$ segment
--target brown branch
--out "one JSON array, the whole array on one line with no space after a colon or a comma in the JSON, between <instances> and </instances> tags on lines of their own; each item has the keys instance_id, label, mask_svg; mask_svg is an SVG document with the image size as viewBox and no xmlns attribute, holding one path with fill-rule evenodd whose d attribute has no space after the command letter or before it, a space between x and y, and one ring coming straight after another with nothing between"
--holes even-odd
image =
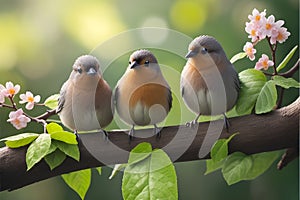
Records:
<instances>
[{"instance_id":1,"label":"brown branch","mask_svg":"<svg viewBox=\"0 0 300 200\"><path fill-rule=\"evenodd\" d=\"M130 144L128 141L128 132L120 131L114 131L108 132L109 136L109 141L105 140L100 133L90 133L80 135L81 140L79 144L81 154L80 163L68 157L63 164L51 171L45 162L43 161L34 166L30 171L26 172L25 156L27 147L12 149L6 147L0 148L0 191L17 189L30 184L56 176L66 173L87 168L91 168L100 166L126 162L128 158L128 152L139 143L144 141L152 143L153 148L162 148L166 151L173 161L187 161L203 159L203 157L208 158L206 154L199 158L199 152L206 135L210 124L214 128L221 121L215 121L210 123L200 123L198 129L184 126L176 126L164 127L161 132L161 139L157 140L155 136L146 138L135 138ZM231 133L240 132L229 142L229 153L240 151L249 154L297 147L299 140L299 126L300 96L295 102L287 106L264 115L256 115L254 114L230 119L231 126L229 130ZM139 130L135 132L136 137L147 134L152 134L153 129ZM219 132L212 130L207 137L219 137ZM220 137L223 138L230 136L224 129ZM101 155L101 159L97 159L90 154L97 155ZM116 146L125 151L113 150ZM86 147L91 150L89 152ZM179 151L180 155L176 155Z\"/></svg>"}]
</instances>

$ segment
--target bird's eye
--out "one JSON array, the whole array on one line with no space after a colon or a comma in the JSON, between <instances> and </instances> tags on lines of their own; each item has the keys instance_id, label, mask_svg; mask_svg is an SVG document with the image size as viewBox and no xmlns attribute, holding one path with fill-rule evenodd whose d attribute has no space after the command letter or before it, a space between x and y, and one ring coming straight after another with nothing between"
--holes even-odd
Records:
<instances>
[{"instance_id":1,"label":"bird's eye","mask_svg":"<svg viewBox=\"0 0 300 200\"><path fill-rule=\"evenodd\" d=\"M208 53L208 50L207 49L203 47L201 50L201 53L204 54Z\"/></svg>"},{"instance_id":2,"label":"bird's eye","mask_svg":"<svg viewBox=\"0 0 300 200\"><path fill-rule=\"evenodd\" d=\"M129 61L129 64L131 64L131 61Z\"/></svg>"},{"instance_id":3,"label":"bird's eye","mask_svg":"<svg viewBox=\"0 0 300 200\"><path fill-rule=\"evenodd\" d=\"M82 69L78 67L75 71L77 71L80 75L82 73Z\"/></svg>"},{"instance_id":4,"label":"bird's eye","mask_svg":"<svg viewBox=\"0 0 300 200\"><path fill-rule=\"evenodd\" d=\"M149 61L147 59L144 63L145 66L149 66Z\"/></svg>"}]
</instances>

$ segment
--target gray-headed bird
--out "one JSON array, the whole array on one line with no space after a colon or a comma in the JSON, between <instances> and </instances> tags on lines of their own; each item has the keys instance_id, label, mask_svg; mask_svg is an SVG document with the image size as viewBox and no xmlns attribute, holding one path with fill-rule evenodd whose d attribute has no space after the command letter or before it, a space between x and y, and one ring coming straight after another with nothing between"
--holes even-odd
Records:
<instances>
[{"instance_id":1,"label":"gray-headed bird","mask_svg":"<svg viewBox=\"0 0 300 200\"><path fill-rule=\"evenodd\" d=\"M68 80L63 85L60 92L59 103L57 111L62 122L65 126L75 131L83 131L100 130L107 126L112 121L113 117L112 95L112 91L110 87L101 75L99 67L100 67L99 61L94 57L90 55L84 55L79 57L78 57L73 66L73 70L70 75Z\"/></svg>"},{"instance_id":2,"label":"gray-headed bird","mask_svg":"<svg viewBox=\"0 0 300 200\"><path fill-rule=\"evenodd\" d=\"M133 135L135 125L141 126L154 125L155 134L160 135L156 124L164 120L172 107L172 96L170 88L161 71L156 58L149 50L137 50L130 56L128 68L117 84L115 91L115 98L116 109L121 119L128 124L133 126L129 134L130 139Z\"/></svg>"},{"instance_id":3,"label":"gray-headed bird","mask_svg":"<svg viewBox=\"0 0 300 200\"><path fill-rule=\"evenodd\" d=\"M225 119L225 125L228 130L228 123L225 112L233 108L238 98L240 86L238 75L234 67L227 57L223 49L217 40L210 36L204 35L196 38L191 42L188 48L189 50L186 56L188 59L181 74L181 80L180 84L181 88L181 93L185 103L191 111L193 111L197 116L191 123L193 126L198 120L201 115L216 115L223 114Z\"/></svg>"}]
</instances>

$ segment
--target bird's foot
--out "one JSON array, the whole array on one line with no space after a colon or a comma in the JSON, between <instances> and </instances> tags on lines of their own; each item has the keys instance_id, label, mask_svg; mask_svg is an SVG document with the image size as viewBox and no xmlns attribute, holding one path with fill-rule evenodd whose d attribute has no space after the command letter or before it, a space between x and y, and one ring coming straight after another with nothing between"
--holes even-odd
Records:
<instances>
[{"instance_id":1,"label":"bird's foot","mask_svg":"<svg viewBox=\"0 0 300 200\"><path fill-rule=\"evenodd\" d=\"M158 141L161 137L161 130L163 130L159 128L155 125L157 124L154 124L154 134L156 135L156 139L158 139Z\"/></svg>"},{"instance_id":2,"label":"bird's foot","mask_svg":"<svg viewBox=\"0 0 300 200\"><path fill-rule=\"evenodd\" d=\"M230 125L229 121L225 114L226 113L223 114L224 118L224 125L227 132L228 133L229 133L229 129Z\"/></svg>"},{"instance_id":3,"label":"bird's foot","mask_svg":"<svg viewBox=\"0 0 300 200\"><path fill-rule=\"evenodd\" d=\"M192 122L187 122L186 125L188 127L194 128L198 122L196 119L194 120L190 121Z\"/></svg>"},{"instance_id":4,"label":"bird's foot","mask_svg":"<svg viewBox=\"0 0 300 200\"><path fill-rule=\"evenodd\" d=\"M129 143L133 140L134 132L135 132L134 127L134 125L129 132L128 137Z\"/></svg>"},{"instance_id":5,"label":"bird's foot","mask_svg":"<svg viewBox=\"0 0 300 200\"><path fill-rule=\"evenodd\" d=\"M108 132L103 129L100 129L100 130L103 134L104 140L107 141L108 141L109 137L108 133L106 133Z\"/></svg>"}]
</instances>

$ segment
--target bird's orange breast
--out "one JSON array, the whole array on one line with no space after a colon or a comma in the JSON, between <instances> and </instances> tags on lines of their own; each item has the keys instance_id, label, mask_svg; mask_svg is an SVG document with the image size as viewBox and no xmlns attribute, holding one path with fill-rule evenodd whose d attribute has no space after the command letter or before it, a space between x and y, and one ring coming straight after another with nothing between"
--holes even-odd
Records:
<instances>
[{"instance_id":1,"label":"bird's orange breast","mask_svg":"<svg viewBox=\"0 0 300 200\"><path fill-rule=\"evenodd\" d=\"M198 69L194 66L193 65L188 63L186 67L186 71L184 72L183 76L186 80L191 85L194 90L195 91L199 91L201 89L207 88L207 86L203 78L200 73L199 69Z\"/></svg>"},{"instance_id":2,"label":"bird's orange breast","mask_svg":"<svg viewBox=\"0 0 300 200\"><path fill-rule=\"evenodd\" d=\"M139 103L149 108L153 105L158 104L162 105L166 110L167 111L169 111L169 106L168 97L169 89L167 88L163 85L153 83L149 83L141 86L136 89L132 94L129 101L129 105L132 109L133 108Z\"/></svg>"}]
</instances>

